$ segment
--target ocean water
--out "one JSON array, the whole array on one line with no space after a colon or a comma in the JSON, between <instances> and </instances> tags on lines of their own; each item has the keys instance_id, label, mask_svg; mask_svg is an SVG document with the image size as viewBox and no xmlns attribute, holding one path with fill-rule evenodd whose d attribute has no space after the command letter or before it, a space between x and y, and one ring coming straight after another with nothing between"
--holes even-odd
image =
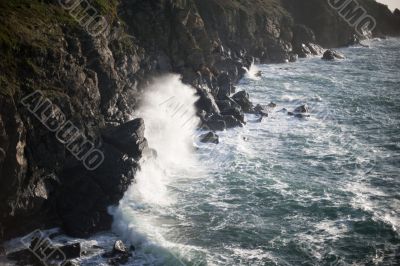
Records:
<instances>
[{"instance_id":1,"label":"ocean water","mask_svg":"<svg viewBox=\"0 0 400 266\"><path fill-rule=\"evenodd\" d=\"M146 158L136 180L118 206L109 207L114 217L113 231L95 236L83 242L84 247L98 246L111 247L114 240L120 238L137 249L128 265L400 265L400 39L374 40L365 42L369 47L358 46L340 49L348 59L331 62L322 61L319 57L302 59L295 63L254 66L238 86L236 90L246 90L255 104L277 103L277 107L260 123L254 115L246 115L247 126L219 132L220 144L200 144L197 140L195 111L192 104L196 101L193 89L182 84L177 76L170 75L154 82L148 90L147 98L137 114L146 120L146 135L150 146L157 151L157 158ZM78 261L84 265L107 265L107 261L101 257L102 251L91 251ZM311 116L302 120L279 111L284 108L290 111L303 104L309 104ZM259 69L262 73L261 79L253 76Z\"/></svg>"},{"instance_id":2,"label":"ocean water","mask_svg":"<svg viewBox=\"0 0 400 266\"><path fill-rule=\"evenodd\" d=\"M162 174L145 173L127 194L118 208L113 209L115 217L114 232L135 244L139 250L130 265L400 265L400 39L374 40L365 42L369 47L358 46L340 49L348 58L341 61L326 62L317 57L300 60L296 63L254 66L250 73L254 73L256 68L263 72L262 78L249 74L236 88L248 91L254 103L267 104L273 102L278 105L260 124L254 115L247 115L247 126L220 133L220 145L195 143L195 149L186 149L182 157L182 148L173 148L180 143L190 146L189 134L180 132L179 123L190 132L194 127L187 129L182 116L187 113L176 106L189 106L192 100L177 96L167 105L157 105L169 119L156 122L158 130L162 127L169 139L158 140L157 148L170 143L163 153L170 161L158 165ZM311 117L302 119L289 116L280 110L284 108L290 111L303 104L310 105ZM164 91L161 98L170 99ZM154 136L148 136L150 145ZM158 85L163 87L167 80Z\"/></svg>"}]
</instances>

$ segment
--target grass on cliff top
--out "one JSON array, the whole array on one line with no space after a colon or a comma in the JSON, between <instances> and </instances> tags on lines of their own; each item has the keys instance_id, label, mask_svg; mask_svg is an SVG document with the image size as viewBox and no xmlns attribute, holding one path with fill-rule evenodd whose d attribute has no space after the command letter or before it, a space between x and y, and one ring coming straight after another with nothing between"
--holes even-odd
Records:
<instances>
[{"instance_id":1,"label":"grass on cliff top","mask_svg":"<svg viewBox=\"0 0 400 266\"><path fill-rule=\"evenodd\" d=\"M58 49L62 44L61 40L63 35L62 27L74 29L75 28L81 27L78 23L58 2L58 0L0 0L0 93L7 95L14 95L18 87L17 66L19 61L24 60L27 55L26 50L32 51L33 55L35 50ZM118 0L87 0L99 13L111 21L115 19L117 15L117 8Z\"/></svg>"}]
</instances>

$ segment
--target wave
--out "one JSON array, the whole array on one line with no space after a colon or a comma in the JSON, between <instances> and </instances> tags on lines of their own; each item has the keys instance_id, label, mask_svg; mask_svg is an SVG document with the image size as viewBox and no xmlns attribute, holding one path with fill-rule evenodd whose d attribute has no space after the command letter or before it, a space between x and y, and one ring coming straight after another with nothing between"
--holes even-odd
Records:
<instances>
[{"instance_id":1,"label":"wave","mask_svg":"<svg viewBox=\"0 0 400 266\"><path fill-rule=\"evenodd\" d=\"M153 254L149 260L164 264L166 260L177 260L177 257L164 248L174 245L164 237L164 232L156 216L169 211L168 206L175 202L173 194L169 192L169 185L176 179L182 178L182 176L190 176L184 171L198 169L194 152L193 141L197 127L199 123L194 105L197 99L196 92L192 87L183 84L179 75L168 75L157 79L147 88L137 115L143 118L146 124L145 136L155 156L145 158L141 163L141 169L136 175L135 181L121 200L118 207L110 208L110 211L114 218L113 231L130 243L142 249L142 254Z\"/></svg>"}]
</instances>

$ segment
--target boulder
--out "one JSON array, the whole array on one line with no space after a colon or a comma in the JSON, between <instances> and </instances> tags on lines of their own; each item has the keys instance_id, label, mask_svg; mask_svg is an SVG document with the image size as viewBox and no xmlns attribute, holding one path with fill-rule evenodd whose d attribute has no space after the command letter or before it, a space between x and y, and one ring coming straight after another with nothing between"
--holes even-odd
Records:
<instances>
[{"instance_id":1,"label":"boulder","mask_svg":"<svg viewBox=\"0 0 400 266\"><path fill-rule=\"evenodd\" d=\"M219 139L218 135L213 132L209 132L205 134L203 134L199 137L200 141L200 142L204 143L208 143L219 144Z\"/></svg>"},{"instance_id":2,"label":"boulder","mask_svg":"<svg viewBox=\"0 0 400 266\"><path fill-rule=\"evenodd\" d=\"M289 55L289 62L296 62L297 61L299 57L298 54L292 53Z\"/></svg>"},{"instance_id":3,"label":"boulder","mask_svg":"<svg viewBox=\"0 0 400 266\"><path fill-rule=\"evenodd\" d=\"M223 120L208 120L206 123L206 128L207 128L213 131L222 131L226 129L226 122Z\"/></svg>"},{"instance_id":4,"label":"boulder","mask_svg":"<svg viewBox=\"0 0 400 266\"><path fill-rule=\"evenodd\" d=\"M260 115L263 116L268 117L268 110L269 112L268 108L269 110L268 106L265 106L258 104L257 105L254 109L254 111L255 113Z\"/></svg>"},{"instance_id":5,"label":"boulder","mask_svg":"<svg viewBox=\"0 0 400 266\"><path fill-rule=\"evenodd\" d=\"M127 253L128 251L128 250L124 244L121 240L117 240L114 244L113 251L114 254L121 253Z\"/></svg>"},{"instance_id":6,"label":"boulder","mask_svg":"<svg viewBox=\"0 0 400 266\"><path fill-rule=\"evenodd\" d=\"M134 158L140 158L144 149L148 148L147 141L144 137L144 131L145 129L144 120L140 118L133 120L114 128L110 128L104 131L102 135L105 142L109 143L115 147L122 152L125 153Z\"/></svg>"},{"instance_id":7,"label":"boulder","mask_svg":"<svg viewBox=\"0 0 400 266\"><path fill-rule=\"evenodd\" d=\"M300 47L297 51L298 55L302 58L306 58L308 56L312 54L310 50L307 45L303 44L302 43Z\"/></svg>"},{"instance_id":8,"label":"boulder","mask_svg":"<svg viewBox=\"0 0 400 266\"><path fill-rule=\"evenodd\" d=\"M127 263L130 257L132 257L132 253L129 251L121 240L117 240L114 244L113 249L112 251L107 252L102 255L103 258L107 258L108 260L107 259L108 264L112 265L116 265L125 264Z\"/></svg>"},{"instance_id":9,"label":"boulder","mask_svg":"<svg viewBox=\"0 0 400 266\"><path fill-rule=\"evenodd\" d=\"M233 91L233 86L231 80L231 79L227 73L226 72L222 72L222 73L218 75L217 80L217 84L219 89L218 92L218 99L224 100L225 98L230 96Z\"/></svg>"},{"instance_id":10,"label":"boulder","mask_svg":"<svg viewBox=\"0 0 400 266\"><path fill-rule=\"evenodd\" d=\"M307 46L313 55L319 55L323 54L324 50L320 45L313 43L308 43Z\"/></svg>"},{"instance_id":11,"label":"boulder","mask_svg":"<svg viewBox=\"0 0 400 266\"><path fill-rule=\"evenodd\" d=\"M59 248L65 255L67 259L72 259L77 258L81 256L81 244L79 243L75 243L73 244L67 245L59 247Z\"/></svg>"},{"instance_id":12,"label":"boulder","mask_svg":"<svg viewBox=\"0 0 400 266\"><path fill-rule=\"evenodd\" d=\"M322 59L325 60L330 60L341 59L345 59L345 56L342 54L334 50L332 50L328 49L323 55Z\"/></svg>"},{"instance_id":13,"label":"boulder","mask_svg":"<svg viewBox=\"0 0 400 266\"><path fill-rule=\"evenodd\" d=\"M244 118L244 114L241 108L239 107L233 107L228 109L227 109L221 112L221 115L226 116L230 116L230 115L234 117L239 121L242 123L245 123Z\"/></svg>"},{"instance_id":14,"label":"boulder","mask_svg":"<svg viewBox=\"0 0 400 266\"><path fill-rule=\"evenodd\" d=\"M309 111L309 107L306 103L305 105L300 106L295 109L294 112L295 113L308 113Z\"/></svg>"},{"instance_id":15,"label":"boulder","mask_svg":"<svg viewBox=\"0 0 400 266\"><path fill-rule=\"evenodd\" d=\"M209 114L215 114L220 112L220 111L217 105L213 96L209 91L203 88L198 88L197 90L197 94L199 97L198 101L195 104L197 108L197 109L202 110Z\"/></svg>"},{"instance_id":16,"label":"boulder","mask_svg":"<svg viewBox=\"0 0 400 266\"><path fill-rule=\"evenodd\" d=\"M227 128L242 127L243 125L239 120L232 115L224 115L223 118L226 124L226 126Z\"/></svg>"},{"instance_id":17,"label":"boulder","mask_svg":"<svg viewBox=\"0 0 400 266\"><path fill-rule=\"evenodd\" d=\"M249 98L249 94L245 91L240 91L233 95L232 98L237 104L239 104L244 112L252 112L253 110L253 106Z\"/></svg>"}]
</instances>

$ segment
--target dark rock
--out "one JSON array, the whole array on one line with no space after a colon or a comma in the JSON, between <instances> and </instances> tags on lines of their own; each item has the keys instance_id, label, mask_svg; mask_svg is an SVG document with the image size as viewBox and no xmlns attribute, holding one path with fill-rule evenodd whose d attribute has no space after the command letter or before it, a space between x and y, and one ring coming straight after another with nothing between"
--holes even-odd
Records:
<instances>
[{"instance_id":1,"label":"dark rock","mask_svg":"<svg viewBox=\"0 0 400 266\"><path fill-rule=\"evenodd\" d=\"M208 132L208 133L201 135L199 138L202 143L208 143L219 144L219 139L218 135L213 132Z\"/></svg>"},{"instance_id":2,"label":"dark rock","mask_svg":"<svg viewBox=\"0 0 400 266\"><path fill-rule=\"evenodd\" d=\"M240 91L232 96L232 99L237 103L240 105L244 112L252 112L253 110L252 111L253 106L249 98L249 94L245 91Z\"/></svg>"},{"instance_id":3,"label":"dark rock","mask_svg":"<svg viewBox=\"0 0 400 266\"><path fill-rule=\"evenodd\" d=\"M295 113L307 113L309 112L309 108L307 104L300 106L295 109L294 112Z\"/></svg>"},{"instance_id":4,"label":"dark rock","mask_svg":"<svg viewBox=\"0 0 400 266\"><path fill-rule=\"evenodd\" d=\"M81 244L79 243L73 243L75 244L65 245L58 248L65 254L67 260L68 259L72 259L77 258L81 256Z\"/></svg>"},{"instance_id":5,"label":"dark rock","mask_svg":"<svg viewBox=\"0 0 400 266\"><path fill-rule=\"evenodd\" d=\"M116 147L120 151L127 154L132 157L137 159L141 157L143 152L148 146L147 141L144 137L145 126L143 119L136 119L121 125L115 128L109 129L103 133L103 137L105 142L109 143Z\"/></svg>"},{"instance_id":6,"label":"dark rock","mask_svg":"<svg viewBox=\"0 0 400 266\"><path fill-rule=\"evenodd\" d=\"M303 44L302 43L300 47L297 51L298 55L302 58L306 58L308 56L312 54L311 50L309 49L307 45Z\"/></svg>"},{"instance_id":7,"label":"dark rock","mask_svg":"<svg viewBox=\"0 0 400 266\"><path fill-rule=\"evenodd\" d=\"M232 107L234 108L227 109L221 112L221 115L226 116L232 116L242 123L244 124L245 123L244 118L244 114L241 109L240 107Z\"/></svg>"},{"instance_id":8,"label":"dark rock","mask_svg":"<svg viewBox=\"0 0 400 266\"><path fill-rule=\"evenodd\" d=\"M207 112L209 114L216 114L220 112L220 111L216 103L214 98L207 90L202 88L198 88L197 91L198 97L199 95L199 99L196 103L196 107L200 110L203 110Z\"/></svg>"},{"instance_id":9,"label":"dark rock","mask_svg":"<svg viewBox=\"0 0 400 266\"><path fill-rule=\"evenodd\" d=\"M107 252L102 255L103 258L108 258L107 262L111 265L115 265L126 264L129 260L130 257L132 257L132 253L128 250L121 240L117 240L114 244L113 249L112 251Z\"/></svg>"},{"instance_id":10,"label":"dark rock","mask_svg":"<svg viewBox=\"0 0 400 266\"><path fill-rule=\"evenodd\" d=\"M299 54L290 54L289 61L290 62L296 62L297 61L299 56L297 55Z\"/></svg>"},{"instance_id":11,"label":"dark rock","mask_svg":"<svg viewBox=\"0 0 400 266\"><path fill-rule=\"evenodd\" d=\"M226 129L226 122L222 120L210 120L206 122L207 129L208 128L213 131L222 131Z\"/></svg>"},{"instance_id":12,"label":"dark rock","mask_svg":"<svg viewBox=\"0 0 400 266\"><path fill-rule=\"evenodd\" d=\"M323 55L322 59L325 60L343 59L345 59L344 55L336 51L332 50L330 50L330 49L326 51Z\"/></svg>"},{"instance_id":13,"label":"dark rock","mask_svg":"<svg viewBox=\"0 0 400 266\"><path fill-rule=\"evenodd\" d=\"M262 115L260 116L268 117L268 113L277 106L275 103L272 102L267 105L263 105L257 104L257 105L254 109L254 113L257 114Z\"/></svg>"},{"instance_id":14,"label":"dark rock","mask_svg":"<svg viewBox=\"0 0 400 266\"><path fill-rule=\"evenodd\" d=\"M307 46L313 55L322 55L324 51L324 50L320 45L313 43L308 43Z\"/></svg>"},{"instance_id":15,"label":"dark rock","mask_svg":"<svg viewBox=\"0 0 400 266\"><path fill-rule=\"evenodd\" d=\"M289 111L285 108L283 108L280 110L276 112L286 113Z\"/></svg>"},{"instance_id":16,"label":"dark rock","mask_svg":"<svg viewBox=\"0 0 400 266\"><path fill-rule=\"evenodd\" d=\"M218 88L219 86L218 95L218 99L224 100L225 98L230 96L233 92L234 91L230 76L225 72L222 72L217 78Z\"/></svg>"},{"instance_id":17,"label":"dark rock","mask_svg":"<svg viewBox=\"0 0 400 266\"><path fill-rule=\"evenodd\" d=\"M232 115L224 115L223 118L226 124L227 129L228 128L241 127L243 126L242 122L241 122Z\"/></svg>"},{"instance_id":18,"label":"dark rock","mask_svg":"<svg viewBox=\"0 0 400 266\"><path fill-rule=\"evenodd\" d=\"M298 52L298 49L301 48L302 45L308 43L315 43L316 41L314 33L310 28L304 25L295 25L293 29L293 43L295 51L296 52Z\"/></svg>"}]
</instances>

